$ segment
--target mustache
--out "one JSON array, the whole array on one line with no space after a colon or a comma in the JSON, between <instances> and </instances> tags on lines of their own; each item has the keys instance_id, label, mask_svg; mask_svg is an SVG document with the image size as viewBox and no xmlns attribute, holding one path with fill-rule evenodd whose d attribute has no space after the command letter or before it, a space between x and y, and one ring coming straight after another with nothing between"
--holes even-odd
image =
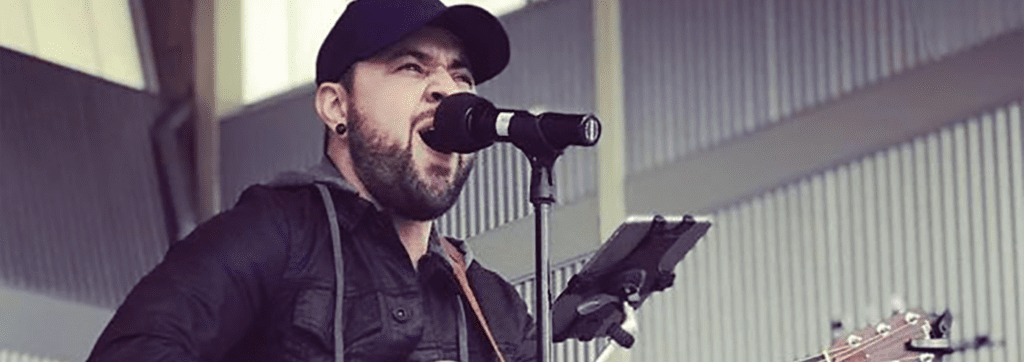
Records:
<instances>
[{"instance_id":1,"label":"mustache","mask_svg":"<svg viewBox=\"0 0 1024 362\"><path fill-rule=\"evenodd\" d=\"M418 128L414 126L418 124L434 117L436 112L436 107L431 109L427 110L417 114L413 117L413 121L414 127L412 128ZM434 125L430 125L430 126L425 128L432 128Z\"/></svg>"}]
</instances>

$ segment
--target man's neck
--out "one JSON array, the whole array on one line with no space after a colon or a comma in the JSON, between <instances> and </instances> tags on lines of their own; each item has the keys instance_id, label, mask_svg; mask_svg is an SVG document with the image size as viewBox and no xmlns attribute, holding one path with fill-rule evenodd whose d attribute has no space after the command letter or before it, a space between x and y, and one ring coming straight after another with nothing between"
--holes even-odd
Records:
<instances>
[{"instance_id":1,"label":"man's neck","mask_svg":"<svg viewBox=\"0 0 1024 362\"><path fill-rule=\"evenodd\" d=\"M405 248L412 264L415 270L419 259L427 252L432 224L430 221L419 221L407 219L396 215L392 215L393 222L401 242Z\"/></svg>"},{"instance_id":2,"label":"man's neck","mask_svg":"<svg viewBox=\"0 0 1024 362\"><path fill-rule=\"evenodd\" d=\"M429 238L432 225L432 221L419 221L407 219L392 213L392 220L401 242L405 248L412 264L415 269L419 259L425 254L428 247ZM372 196L356 174L348 151L340 148L338 144L332 143L328 154L344 179L349 182L361 197L371 202L380 210L380 205Z\"/></svg>"}]
</instances>

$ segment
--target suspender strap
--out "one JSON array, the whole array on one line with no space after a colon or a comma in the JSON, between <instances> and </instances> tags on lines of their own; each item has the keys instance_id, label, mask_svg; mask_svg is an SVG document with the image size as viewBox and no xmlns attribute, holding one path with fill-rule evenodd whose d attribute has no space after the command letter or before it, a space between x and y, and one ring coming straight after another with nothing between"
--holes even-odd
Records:
<instances>
[{"instance_id":1,"label":"suspender strap","mask_svg":"<svg viewBox=\"0 0 1024 362\"><path fill-rule=\"evenodd\" d=\"M340 229L338 223L336 211L332 197L327 187L323 184L317 183L316 186L319 191L324 203L328 218L332 242L334 264L336 283L334 317L334 331L335 362L344 362L343 318L344 280L344 267L341 249L340 236Z\"/></svg>"},{"instance_id":2,"label":"suspender strap","mask_svg":"<svg viewBox=\"0 0 1024 362\"><path fill-rule=\"evenodd\" d=\"M454 275L458 281L465 296L474 312L492 347L497 357L500 362L506 362L493 336L472 289L469 285L466 273L467 267L462 255L447 238L441 238L446 252L455 265L453 265Z\"/></svg>"}]
</instances>

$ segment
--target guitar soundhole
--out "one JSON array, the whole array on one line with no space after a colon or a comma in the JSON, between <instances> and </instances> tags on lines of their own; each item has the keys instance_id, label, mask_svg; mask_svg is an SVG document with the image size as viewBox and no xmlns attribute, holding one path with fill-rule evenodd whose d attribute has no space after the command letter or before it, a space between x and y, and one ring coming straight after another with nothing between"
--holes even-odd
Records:
<instances>
[{"instance_id":1,"label":"guitar soundhole","mask_svg":"<svg viewBox=\"0 0 1024 362\"><path fill-rule=\"evenodd\" d=\"M887 336L890 332L891 331L891 327L889 324L885 323L881 323L877 325L876 330L877 333L883 336Z\"/></svg>"},{"instance_id":2,"label":"guitar soundhole","mask_svg":"<svg viewBox=\"0 0 1024 362\"><path fill-rule=\"evenodd\" d=\"M862 342L862 338L859 336L855 335L851 335L847 338L847 342L850 346L854 347L858 347Z\"/></svg>"}]
</instances>

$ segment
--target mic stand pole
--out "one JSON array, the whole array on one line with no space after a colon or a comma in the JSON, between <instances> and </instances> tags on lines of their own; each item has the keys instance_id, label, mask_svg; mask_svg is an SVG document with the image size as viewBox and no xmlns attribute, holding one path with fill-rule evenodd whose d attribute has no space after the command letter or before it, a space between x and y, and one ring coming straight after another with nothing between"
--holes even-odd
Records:
<instances>
[{"instance_id":1,"label":"mic stand pole","mask_svg":"<svg viewBox=\"0 0 1024 362\"><path fill-rule=\"evenodd\" d=\"M530 201L534 205L535 225L535 314L538 340L537 347L537 356L539 362L548 362L552 360L552 338L550 276L550 233L549 222L551 206L555 201L555 188L552 168L558 154L546 157L528 156L531 166Z\"/></svg>"}]
</instances>

